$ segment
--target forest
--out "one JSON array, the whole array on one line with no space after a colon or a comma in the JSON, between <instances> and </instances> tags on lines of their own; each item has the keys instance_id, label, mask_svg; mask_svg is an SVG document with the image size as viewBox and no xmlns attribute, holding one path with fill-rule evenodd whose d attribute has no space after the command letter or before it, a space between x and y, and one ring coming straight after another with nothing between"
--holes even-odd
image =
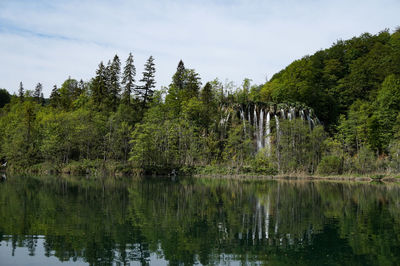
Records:
<instances>
[{"instance_id":1,"label":"forest","mask_svg":"<svg viewBox=\"0 0 400 266\"><path fill-rule=\"evenodd\" d=\"M400 28L394 31L384 30L375 35L366 33L348 40L338 40L331 47L294 61L263 84L254 84L246 78L240 86L218 80L202 82L198 73L180 61L168 87L155 88L156 64L152 56L146 61L141 76L136 71L134 57L131 52L123 64L117 54L105 64L101 61L94 77L86 82L69 77L61 86L54 85L49 99L44 97L41 82L32 89L25 89L21 81L18 94L11 95L6 89L0 89L0 162L8 171L44 174L105 175L163 175L175 172L182 174L249 174L253 175L302 174L336 175L345 174L399 174L400 168Z\"/></svg>"}]
</instances>

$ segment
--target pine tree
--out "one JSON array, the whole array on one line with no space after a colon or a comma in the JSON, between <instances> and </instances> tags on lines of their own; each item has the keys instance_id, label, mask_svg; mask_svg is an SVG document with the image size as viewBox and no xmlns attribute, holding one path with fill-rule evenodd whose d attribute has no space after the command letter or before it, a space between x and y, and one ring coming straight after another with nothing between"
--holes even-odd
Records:
<instances>
[{"instance_id":1,"label":"pine tree","mask_svg":"<svg viewBox=\"0 0 400 266\"><path fill-rule=\"evenodd\" d=\"M50 95L50 105L54 107L58 107L60 103L60 94L56 85L55 84Z\"/></svg>"},{"instance_id":2,"label":"pine tree","mask_svg":"<svg viewBox=\"0 0 400 266\"><path fill-rule=\"evenodd\" d=\"M193 97L198 97L201 85L199 74L194 71L194 69L187 69L185 74L184 85L184 97L187 99L189 99Z\"/></svg>"},{"instance_id":3,"label":"pine tree","mask_svg":"<svg viewBox=\"0 0 400 266\"><path fill-rule=\"evenodd\" d=\"M42 105L43 107L45 103L44 95L45 94L41 93L39 98L39 102L38 103Z\"/></svg>"},{"instance_id":4,"label":"pine tree","mask_svg":"<svg viewBox=\"0 0 400 266\"><path fill-rule=\"evenodd\" d=\"M182 60L180 60L177 67L177 70L173 77L173 85L179 90L183 90L185 85L184 83L185 79L186 71L184 64Z\"/></svg>"},{"instance_id":5,"label":"pine tree","mask_svg":"<svg viewBox=\"0 0 400 266\"><path fill-rule=\"evenodd\" d=\"M136 74L136 67L135 69L132 53L130 53L126 61L126 65L125 65L123 74L122 83L124 86L123 98L123 102L126 104L130 104L130 98L135 86L134 84L135 80L134 78Z\"/></svg>"},{"instance_id":6,"label":"pine tree","mask_svg":"<svg viewBox=\"0 0 400 266\"><path fill-rule=\"evenodd\" d=\"M37 103L40 103L40 97L42 93L42 84L40 83L38 83L35 88L35 90L33 94L33 97L36 99Z\"/></svg>"},{"instance_id":7,"label":"pine tree","mask_svg":"<svg viewBox=\"0 0 400 266\"><path fill-rule=\"evenodd\" d=\"M143 86L139 87L139 92L143 100L143 106L146 106L146 104L152 97L154 93L155 83L156 83L154 78L155 76L155 70L154 57L150 56L145 65L142 79L139 81L144 83Z\"/></svg>"},{"instance_id":8,"label":"pine tree","mask_svg":"<svg viewBox=\"0 0 400 266\"><path fill-rule=\"evenodd\" d=\"M112 62L109 67L109 92L110 102L113 109L115 111L117 107L120 96L121 89L120 86L120 80L121 64L118 56L116 55L115 55Z\"/></svg>"},{"instance_id":9,"label":"pine tree","mask_svg":"<svg viewBox=\"0 0 400 266\"><path fill-rule=\"evenodd\" d=\"M93 80L91 86L92 98L94 103L98 105L102 104L107 94L107 84L106 73L106 69L102 61L99 65L98 69L96 72L96 76Z\"/></svg>"},{"instance_id":10,"label":"pine tree","mask_svg":"<svg viewBox=\"0 0 400 266\"><path fill-rule=\"evenodd\" d=\"M19 91L19 96L20 102L23 102L24 98L24 92L25 94L23 84L24 83L20 82Z\"/></svg>"}]
</instances>

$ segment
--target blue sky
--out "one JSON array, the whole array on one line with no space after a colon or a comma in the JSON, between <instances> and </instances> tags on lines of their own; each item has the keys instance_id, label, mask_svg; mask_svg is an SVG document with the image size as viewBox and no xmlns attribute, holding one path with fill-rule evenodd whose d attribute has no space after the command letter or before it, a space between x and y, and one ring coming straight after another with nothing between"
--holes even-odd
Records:
<instances>
[{"instance_id":1,"label":"blue sky","mask_svg":"<svg viewBox=\"0 0 400 266\"><path fill-rule=\"evenodd\" d=\"M100 61L108 61L117 53L123 63L129 52L133 52L139 80L145 60L151 55L155 58L157 87L168 85L180 59L190 68L194 68L200 75L204 83L217 77L222 81L228 80L240 85L244 78L251 78L256 85L265 82L266 76L270 77L294 60L331 46L337 39L347 39L365 32L376 33L386 28L393 30L399 25L400 0L355 1L351 0L327 1L307 0L303 1L285 0L278 1L240 0L229 1L225 0L214 1L208 0L123 1L85 0L0 0L0 87L15 93L21 80L26 89L33 89L37 82L44 84L44 94L48 96L54 84L60 85L69 76L78 79L88 80L93 76Z\"/></svg>"}]
</instances>

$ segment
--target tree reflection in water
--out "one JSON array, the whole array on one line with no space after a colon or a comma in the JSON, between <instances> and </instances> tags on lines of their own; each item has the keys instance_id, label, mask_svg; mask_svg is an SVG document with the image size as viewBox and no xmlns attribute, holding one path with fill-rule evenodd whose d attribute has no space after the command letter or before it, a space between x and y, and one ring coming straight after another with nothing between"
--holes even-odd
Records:
<instances>
[{"instance_id":1,"label":"tree reflection in water","mask_svg":"<svg viewBox=\"0 0 400 266\"><path fill-rule=\"evenodd\" d=\"M82 261L92 264L128 263L134 261L144 264L158 260L167 261L171 264L219 264L231 261L282 264L348 264L357 265L380 264L396 264L400 259L400 187L396 185L319 182L275 181L258 181L246 182L206 179L184 179L178 182L162 180L135 180L124 182L111 179L101 180L92 180L73 178L57 178L11 177L0 185L0 249L8 249L11 257L18 247L23 247L30 256L56 257L60 261ZM36 247L43 245L43 254L37 254Z\"/></svg>"}]
</instances>

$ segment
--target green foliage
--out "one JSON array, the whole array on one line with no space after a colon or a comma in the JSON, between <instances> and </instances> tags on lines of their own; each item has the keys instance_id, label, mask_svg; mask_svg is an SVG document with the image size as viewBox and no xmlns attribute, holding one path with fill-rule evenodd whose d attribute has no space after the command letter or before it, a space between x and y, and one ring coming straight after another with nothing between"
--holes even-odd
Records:
<instances>
[{"instance_id":1,"label":"green foliage","mask_svg":"<svg viewBox=\"0 0 400 266\"><path fill-rule=\"evenodd\" d=\"M0 108L3 108L6 104L10 103L11 99L11 95L9 94L7 90L3 89L0 89Z\"/></svg>"},{"instance_id":2,"label":"green foliage","mask_svg":"<svg viewBox=\"0 0 400 266\"><path fill-rule=\"evenodd\" d=\"M41 107L32 101L25 101L22 103L17 103L13 105L8 113L0 118L0 124L2 136L1 137L1 152L7 160L11 162L11 167L22 167L36 164L40 160L39 148L41 139L40 137L40 133L36 119L37 114Z\"/></svg>"},{"instance_id":3,"label":"green foliage","mask_svg":"<svg viewBox=\"0 0 400 266\"><path fill-rule=\"evenodd\" d=\"M334 155L328 155L330 156L326 156L322 157L321 161L318 166L317 171L318 174L327 175L337 175L342 173L342 159Z\"/></svg>"},{"instance_id":4,"label":"green foliage","mask_svg":"<svg viewBox=\"0 0 400 266\"><path fill-rule=\"evenodd\" d=\"M150 56L145 65L142 79L140 81L144 83L143 85L137 88L137 92L140 97L141 97L143 102L143 106L146 106L147 102L152 100L152 97L154 93L155 83L156 85L155 78L155 70L154 57Z\"/></svg>"},{"instance_id":5,"label":"green foliage","mask_svg":"<svg viewBox=\"0 0 400 266\"><path fill-rule=\"evenodd\" d=\"M131 95L135 87L134 81L135 82L136 69L134 65L134 62L132 53L130 53L126 61L126 64L124 68L122 79L122 84L124 85L124 89L122 99L124 104L130 104L131 102Z\"/></svg>"},{"instance_id":6,"label":"green foliage","mask_svg":"<svg viewBox=\"0 0 400 266\"><path fill-rule=\"evenodd\" d=\"M264 175L274 175L278 173L277 169L274 163L269 156L266 155L265 151L261 151L256 154L254 159L252 160L251 161L251 169L253 173Z\"/></svg>"},{"instance_id":7,"label":"green foliage","mask_svg":"<svg viewBox=\"0 0 400 266\"><path fill-rule=\"evenodd\" d=\"M317 171L322 174L353 172L363 174L379 171L400 172L397 159L400 125L400 32L383 31L376 35L366 34L345 41L339 40L329 48L295 61L273 76L271 80L259 86L252 84L250 79L245 79L238 88L231 81L223 85L218 79L206 83L203 88L198 72L187 67L180 60L169 87L155 90L155 65L152 55L146 62L140 87L135 84L136 69L134 65L133 55L129 54L122 72L119 58L116 54L106 65L100 62L95 76L89 82L79 81L69 77L60 87L54 86L48 102L42 100L42 87L39 82L34 91L25 91L21 81L18 99L9 95L7 91L0 89L0 160L9 162L11 167L20 168L37 166L38 170L46 163L53 163L59 170L74 162L102 160L105 164L115 162L121 163L123 170L133 166L138 172L153 173L170 173L173 169L190 172L194 169L206 169L208 164L217 165L234 173L313 173ZM254 117L261 117L261 109L280 120L270 122L267 138L265 116L261 127ZM300 109L306 121L283 114L292 111L295 106L298 117ZM266 148L260 151L260 145Z\"/></svg>"},{"instance_id":8,"label":"green foliage","mask_svg":"<svg viewBox=\"0 0 400 266\"><path fill-rule=\"evenodd\" d=\"M276 153L278 166L279 171L284 172L296 172L298 171L308 173L314 173L321 158L323 150L323 143L326 137L326 133L324 131L322 126L318 126L312 130L310 128L308 124L303 123L303 121L298 119L293 121L281 121L280 125L279 138L277 141Z\"/></svg>"},{"instance_id":9,"label":"green foliage","mask_svg":"<svg viewBox=\"0 0 400 266\"><path fill-rule=\"evenodd\" d=\"M368 147L362 146L364 147L361 147L358 153L355 157L354 164L355 164L355 168L357 172L362 174L371 173L375 171L376 171L377 167L376 166L376 159L374 154Z\"/></svg>"}]
</instances>

